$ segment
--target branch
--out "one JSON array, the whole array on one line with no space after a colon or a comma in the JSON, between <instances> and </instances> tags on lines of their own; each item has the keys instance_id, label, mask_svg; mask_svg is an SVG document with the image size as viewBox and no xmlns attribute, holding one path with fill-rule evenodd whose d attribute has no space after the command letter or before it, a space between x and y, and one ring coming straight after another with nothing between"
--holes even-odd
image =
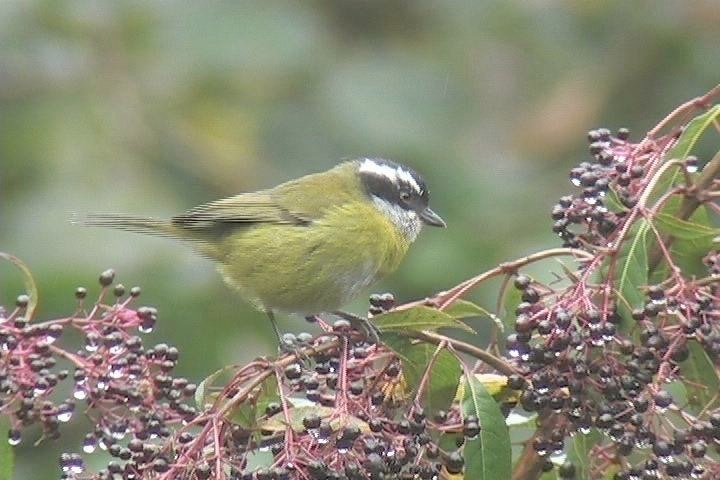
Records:
<instances>
[{"instance_id":1,"label":"branch","mask_svg":"<svg viewBox=\"0 0 720 480\"><path fill-rule=\"evenodd\" d=\"M437 345L444 343L452 347L457 351L465 353L489 365L499 372L507 376L517 373L514 367L501 358L475 346L450 337L445 336L431 331L411 331L403 334L409 337Z\"/></svg>"},{"instance_id":2,"label":"branch","mask_svg":"<svg viewBox=\"0 0 720 480\"><path fill-rule=\"evenodd\" d=\"M398 306L393 310L403 310L411 308L418 305L424 305L431 304L437 306L438 310L443 310L447 308L454 302L479 284L497 276L515 272L520 268L526 265L548 258L559 256L572 256L578 259L589 261L596 257L592 254L584 250L569 248L554 248L535 253L512 261L503 263L492 269L486 271L481 274L467 280L449 290L423 300L408 303Z\"/></svg>"},{"instance_id":3,"label":"branch","mask_svg":"<svg viewBox=\"0 0 720 480\"><path fill-rule=\"evenodd\" d=\"M513 469L512 480L530 480L538 478L542 475L542 469L545 459L538 454L533 445L535 439L559 426L562 422L567 420L561 415L552 413L547 416L538 415L539 423L533 436L525 442L526 445L522 452Z\"/></svg>"}]
</instances>

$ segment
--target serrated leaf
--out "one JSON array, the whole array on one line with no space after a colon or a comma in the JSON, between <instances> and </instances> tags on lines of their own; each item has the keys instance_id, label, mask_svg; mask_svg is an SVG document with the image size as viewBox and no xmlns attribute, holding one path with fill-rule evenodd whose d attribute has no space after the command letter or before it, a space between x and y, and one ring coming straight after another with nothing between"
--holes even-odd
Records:
<instances>
[{"instance_id":1,"label":"serrated leaf","mask_svg":"<svg viewBox=\"0 0 720 480\"><path fill-rule=\"evenodd\" d=\"M338 415L336 409L318 405L316 406L309 406L295 407L288 409L288 414L291 428L296 432L302 432L306 430L303 424L303 419L311 414L317 415L322 419L330 419L329 423L333 431L337 431L348 426L355 426L365 433L370 431L369 426L366 422L352 415ZM261 423L260 427L264 430L276 432L284 431L287 425L284 412L279 412Z\"/></svg>"},{"instance_id":2,"label":"serrated leaf","mask_svg":"<svg viewBox=\"0 0 720 480\"><path fill-rule=\"evenodd\" d=\"M578 433L572 438L567 448L567 459L575 465L577 474L576 479L590 479L589 471L591 455L590 451L594 446L599 444L601 440L601 434L595 429L592 430L586 434Z\"/></svg>"},{"instance_id":3,"label":"serrated leaf","mask_svg":"<svg viewBox=\"0 0 720 480\"><path fill-rule=\"evenodd\" d=\"M434 361L429 374L429 379L422 398L426 409L431 412L439 410L446 410L451 404L457 389L462 369L458 359L451 353L443 348L438 354ZM419 386L425 371L436 352L438 346L423 342L414 342L397 334L388 334L383 337L385 344L397 354L401 361L403 374L410 390L414 393Z\"/></svg>"},{"instance_id":4,"label":"serrated leaf","mask_svg":"<svg viewBox=\"0 0 720 480\"><path fill-rule=\"evenodd\" d=\"M674 223L667 225L666 218L670 217L685 222L711 228L711 221L707 207L702 205L693 212L687 220L681 220L677 219L683 199L678 196L673 196L666 201L658 215L661 216L660 223L655 225L664 235L668 235L669 229L676 229L678 234L683 238L675 238L669 249L674 262L686 276L705 276L707 271L701 260L708 251L701 251L706 247L715 247L707 244L706 239L698 238L694 239L692 231L687 231L686 226L679 226ZM651 273L649 284L662 283L669 275L669 267L666 261L661 261Z\"/></svg>"},{"instance_id":5,"label":"serrated leaf","mask_svg":"<svg viewBox=\"0 0 720 480\"><path fill-rule=\"evenodd\" d=\"M688 400L688 391L685 384L680 380L675 380L668 383L661 388L672 395L673 403L681 407L687 404Z\"/></svg>"},{"instance_id":6,"label":"serrated leaf","mask_svg":"<svg viewBox=\"0 0 720 480\"><path fill-rule=\"evenodd\" d=\"M4 437L0 437L0 480L11 480L13 475L14 467L14 449L8 442L7 434L11 427L9 420L6 416L0 416L0 431Z\"/></svg>"},{"instance_id":7,"label":"serrated leaf","mask_svg":"<svg viewBox=\"0 0 720 480\"><path fill-rule=\"evenodd\" d=\"M236 424L248 429L255 428L259 417L263 415L268 405L271 403L279 400L277 380L275 376L271 375L264 380L254 391L254 400L244 402L228 413L227 418Z\"/></svg>"},{"instance_id":8,"label":"serrated leaf","mask_svg":"<svg viewBox=\"0 0 720 480\"><path fill-rule=\"evenodd\" d=\"M498 404L477 379L471 377L463 379L465 395L461 404L463 417L474 414L478 417L481 429L479 435L472 439L466 439L463 449L463 455L465 459L465 479L486 480L507 479L511 478L511 459L512 453L509 432L503 415Z\"/></svg>"},{"instance_id":9,"label":"serrated leaf","mask_svg":"<svg viewBox=\"0 0 720 480\"><path fill-rule=\"evenodd\" d=\"M456 328L467 331L471 333L475 333L473 329L448 313L428 306L419 305L408 309L392 311L373 317L372 321L381 333L404 331L412 331L435 330L442 328Z\"/></svg>"},{"instance_id":10,"label":"serrated leaf","mask_svg":"<svg viewBox=\"0 0 720 480\"><path fill-rule=\"evenodd\" d=\"M648 263L647 234L649 226L645 220L639 220L630 230L626 239L620 250L617 261L617 283L618 293L623 297L618 303L618 308L626 326L632 324L631 315L632 309L642 307L644 303L645 296L641 288L648 284Z\"/></svg>"},{"instance_id":11,"label":"serrated leaf","mask_svg":"<svg viewBox=\"0 0 720 480\"><path fill-rule=\"evenodd\" d=\"M720 379L717 368L713 362L702 347L696 340L690 340L687 345L690 354L687 360L680 364L680 369L687 393L687 398L690 405L695 407L696 412L700 409L712 410L716 408L720 405L720 400L717 393L720 392Z\"/></svg>"},{"instance_id":12,"label":"serrated leaf","mask_svg":"<svg viewBox=\"0 0 720 480\"><path fill-rule=\"evenodd\" d=\"M458 440L463 438L462 433L448 433L446 432L441 434L437 442L439 448L444 451L452 451L457 450L458 446Z\"/></svg>"}]
</instances>

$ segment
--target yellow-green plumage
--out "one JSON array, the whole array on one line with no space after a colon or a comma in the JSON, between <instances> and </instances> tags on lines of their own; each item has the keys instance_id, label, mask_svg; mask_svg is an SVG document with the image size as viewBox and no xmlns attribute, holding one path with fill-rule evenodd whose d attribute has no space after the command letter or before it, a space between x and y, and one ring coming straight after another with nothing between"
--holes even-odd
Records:
<instances>
[{"instance_id":1,"label":"yellow-green plumage","mask_svg":"<svg viewBox=\"0 0 720 480\"><path fill-rule=\"evenodd\" d=\"M85 225L100 226L174 238L189 242L199 253L215 261L226 282L271 316L273 311L312 314L336 310L360 294L368 287L397 268L420 229L422 223L444 227L443 220L428 208L428 194L424 182L414 171L393 162L380 159L361 159L343 163L325 172L305 176L266 190L242 194L201 205L168 220L112 214L92 214L78 221Z\"/></svg>"},{"instance_id":2,"label":"yellow-green plumage","mask_svg":"<svg viewBox=\"0 0 720 480\"><path fill-rule=\"evenodd\" d=\"M272 225L257 229L251 228L241 234L230 236L208 254L220 259L219 269L227 282L237 288L260 308L308 314L335 310L361 293L369 286L398 267L409 246L408 242L386 218L372 206L355 200L345 204L329 208L310 230L303 226ZM287 268L288 263L297 267L292 269Z\"/></svg>"}]
</instances>

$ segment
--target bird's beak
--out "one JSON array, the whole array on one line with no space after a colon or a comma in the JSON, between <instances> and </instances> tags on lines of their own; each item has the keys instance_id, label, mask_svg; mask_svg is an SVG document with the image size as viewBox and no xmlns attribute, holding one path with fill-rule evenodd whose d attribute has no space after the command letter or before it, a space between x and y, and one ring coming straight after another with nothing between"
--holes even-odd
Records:
<instances>
[{"instance_id":1,"label":"bird's beak","mask_svg":"<svg viewBox=\"0 0 720 480\"><path fill-rule=\"evenodd\" d=\"M419 212L419 217L425 224L444 228L447 226L444 220L437 214L429 208L425 208L425 209Z\"/></svg>"}]
</instances>

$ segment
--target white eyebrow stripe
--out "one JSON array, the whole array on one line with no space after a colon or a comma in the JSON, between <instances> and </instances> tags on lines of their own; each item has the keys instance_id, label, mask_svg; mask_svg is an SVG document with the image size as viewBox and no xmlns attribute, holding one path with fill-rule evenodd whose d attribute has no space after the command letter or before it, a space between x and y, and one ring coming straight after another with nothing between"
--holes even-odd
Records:
<instances>
[{"instance_id":1,"label":"white eyebrow stripe","mask_svg":"<svg viewBox=\"0 0 720 480\"><path fill-rule=\"evenodd\" d=\"M412 186L419 195L423 193L421 188L411 173L399 167L395 168L386 164L382 164L366 157L360 166L359 171L362 173L369 173L384 177L388 179L396 185L398 185L400 180Z\"/></svg>"},{"instance_id":2,"label":"white eyebrow stripe","mask_svg":"<svg viewBox=\"0 0 720 480\"><path fill-rule=\"evenodd\" d=\"M417 193L422 194L422 190L416 181L412 174L401 168L398 168L396 171L397 176L406 183L412 186Z\"/></svg>"}]
</instances>

